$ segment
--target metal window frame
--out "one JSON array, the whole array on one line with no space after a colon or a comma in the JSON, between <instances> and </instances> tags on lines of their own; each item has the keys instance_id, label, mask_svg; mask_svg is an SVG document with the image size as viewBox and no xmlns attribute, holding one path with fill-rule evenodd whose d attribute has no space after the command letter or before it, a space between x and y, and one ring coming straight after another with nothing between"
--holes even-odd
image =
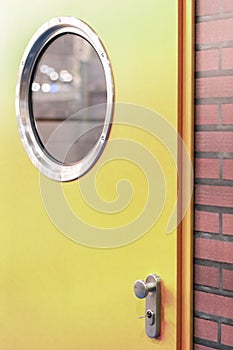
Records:
<instances>
[{"instance_id":1,"label":"metal window frame","mask_svg":"<svg viewBox=\"0 0 233 350\"><path fill-rule=\"evenodd\" d=\"M81 177L92 168L102 153L108 139L112 125L114 100L114 82L112 70L109 57L104 47L97 34L84 22L74 17L58 17L50 20L41 26L33 36L26 49L20 64L16 88L16 112L20 136L25 149L33 164L38 168L40 172L51 179L64 182L74 180ZM107 95L105 120L100 138L90 152L80 161L74 164L64 164L52 158L42 147L36 130L30 105L30 86L34 71L41 54L46 46L55 39L61 35L68 33L72 33L82 37L89 42L91 46L95 49L103 66L106 81Z\"/></svg>"}]
</instances>

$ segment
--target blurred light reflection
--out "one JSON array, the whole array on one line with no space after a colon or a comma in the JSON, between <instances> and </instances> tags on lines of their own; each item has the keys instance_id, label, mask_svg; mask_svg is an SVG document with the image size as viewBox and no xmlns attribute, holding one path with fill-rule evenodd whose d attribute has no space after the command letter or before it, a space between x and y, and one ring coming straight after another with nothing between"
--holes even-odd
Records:
<instances>
[{"instance_id":1,"label":"blurred light reflection","mask_svg":"<svg viewBox=\"0 0 233 350\"><path fill-rule=\"evenodd\" d=\"M43 85L42 83L42 88L41 88L43 92L49 92L50 90L50 84L46 83L44 83Z\"/></svg>"},{"instance_id":2,"label":"blurred light reflection","mask_svg":"<svg viewBox=\"0 0 233 350\"><path fill-rule=\"evenodd\" d=\"M36 82L33 82L32 85L32 91L34 92L38 92L40 89L40 84Z\"/></svg>"}]
</instances>

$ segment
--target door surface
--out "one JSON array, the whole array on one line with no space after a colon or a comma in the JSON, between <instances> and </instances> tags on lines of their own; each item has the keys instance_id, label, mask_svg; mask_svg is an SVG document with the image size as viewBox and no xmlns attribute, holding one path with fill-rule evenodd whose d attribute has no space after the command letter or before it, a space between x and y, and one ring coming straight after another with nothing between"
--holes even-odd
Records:
<instances>
[{"instance_id":1,"label":"door surface","mask_svg":"<svg viewBox=\"0 0 233 350\"><path fill-rule=\"evenodd\" d=\"M0 132L1 136L1 194L0 277L0 349L8 350L115 349L147 350L156 348L166 350L177 349L179 321L179 289L178 278L179 252L178 232L175 221L170 221L172 213L175 219L178 182L176 152L176 143L169 145L164 140L173 140L179 125L178 114L178 0L117 1L97 0L74 1L10 0L1 4L0 16L1 54L0 62L1 78L0 90L1 102ZM117 108L110 139L101 159L88 174L79 180L62 185L68 205L77 217L77 231L81 232L83 223L87 226L81 234L80 242L76 242L66 231L62 233L42 199L41 191L53 190L54 183L49 179L44 186L37 169L31 164L22 145L18 132L14 106L16 77L21 57L28 42L36 30L49 19L60 15L77 17L85 21L97 32L107 49L111 62L115 80L116 102L128 103ZM150 273L157 273L162 279L162 314L161 335L157 340L146 337L143 319L138 319L145 311L145 300L139 300L134 296L133 289L134 281L145 278ZM98 235L102 231L116 234L113 245L98 241ZM95 188L105 205L99 209L92 202L92 192ZM164 126L172 134L159 136L153 123L154 116L154 122ZM130 236L117 245L117 234L122 226ZM86 238L90 228L96 228L96 237L86 245ZM144 118L144 126L131 118L134 112ZM143 214L149 225L133 225ZM62 212L56 215L66 220ZM122 147L113 141L124 142ZM117 199L119 205L111 208ZM53 207L56 213L56 196ZM131 119L127 120L128 110Z\"/></svg>"}]
</instances>

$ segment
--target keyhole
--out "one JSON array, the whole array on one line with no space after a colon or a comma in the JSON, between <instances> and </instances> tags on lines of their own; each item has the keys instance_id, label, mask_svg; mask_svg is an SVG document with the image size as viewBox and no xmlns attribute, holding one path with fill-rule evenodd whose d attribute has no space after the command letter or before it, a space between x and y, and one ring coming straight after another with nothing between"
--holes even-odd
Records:
<instances>
[{"instance_id":1,"label":"keyhole","mask_svg":"<svg viewBox=\"0 0 233 350\"><path fill-rule=\"evenodd\" d=\"M152 318L153 314L151 310L148 310L146 313L146 317L151 318Z\"/></svg>"}]
</instances>

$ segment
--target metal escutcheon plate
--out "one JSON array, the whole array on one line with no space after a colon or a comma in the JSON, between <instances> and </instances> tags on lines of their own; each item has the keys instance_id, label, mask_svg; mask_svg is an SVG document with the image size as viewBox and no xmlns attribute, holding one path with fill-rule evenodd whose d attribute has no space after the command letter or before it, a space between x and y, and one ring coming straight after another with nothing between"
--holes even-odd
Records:
<instances>
[{"instance_id":1,"label":"metal escutcheon plate","mask_svg":"<svg viewBox=\"0 0 233 350\"><path fill-rule=\"evenodd\" d=\"M149 274L146 279L146 283L155 283L156 285L156 290L153 292L149 292L146 298L146 313L148 309L149 310L153 311L154 317L154 322L152 325L151 319L147 317L145 319L145 326L146 334L151 338L155 338L159 337L161 329L161 281L159 276L155 274Z\"/></svg>"}]
</instances>

